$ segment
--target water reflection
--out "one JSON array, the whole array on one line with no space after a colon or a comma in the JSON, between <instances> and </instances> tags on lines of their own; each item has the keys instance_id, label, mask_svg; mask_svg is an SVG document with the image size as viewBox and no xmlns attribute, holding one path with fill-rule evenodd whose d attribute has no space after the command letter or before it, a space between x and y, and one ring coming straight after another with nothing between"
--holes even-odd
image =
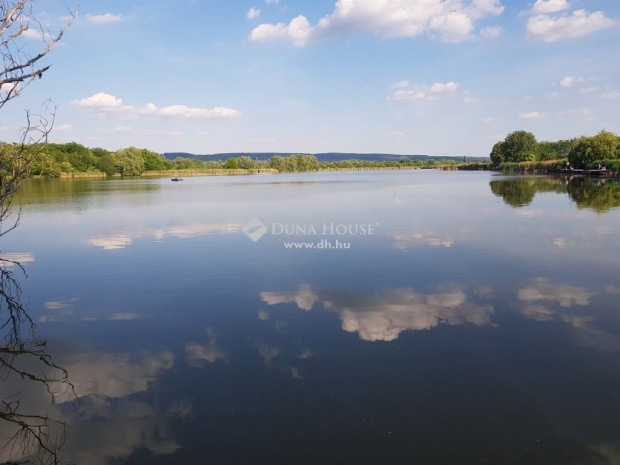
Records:
<instances>
[{"instance_id":1,"label":"water reflection","mask_svg":"<svg viewBox=\"0 0 620 465\"><path fill-rule=\"evenodd\" d=\"M620 338L615 328L617 316L615 312L618 289L614 286L608 286L598 291L590 290L580 286L576 286L555 282L549 278L539 277L518 290L517 297L521 304L521 314L526 318L543 322L557 320L566 324L571 328L574 343L607 352L620 352ZM596 311L591 307L596 299Z\"/></svg>"},{"instance_id":2,"label":"water reflection","mask_svg":"<svg viewBox=\"0 0 620 465\"><path fill-rule=\"evenodd\" d=\"M21 286L15 275L15 271L10 269L7 264L23 272L22 264L14 260L18 258L28 258L29 254L15 254L0 260L0 275L0 373L2 380L0 387L0 460L4 462L21 460L34 455L40 460L56 463L58 449L64 440L65 424L63 417L55 410L54 403L64 396L74 397L73 385L70 383L68 371L51 356L46 341L37 336L35 325L21 299Z\"/></svg>"},{"instance_id":3,"label":"water reflection","mask_svg":"<svg viewBox=\"0 0 620 465\"><path fill-rule=\"evenodd\" d=\"M102 200L101 195L132 194L134 200L138 194L152 194L160 190L161 185L157 180L141 179L135 180L105 179L31 179L21 186L16 196L17 203L24 206L28 205L38 208L47 204L61 204L65 206L75 206L86 207L90 201L98 202Z\"/></svg>"},{"instance_id":4,"label":"water reflection","mask_svg":"<svg viewBox=\"0 0 620 465\"><path fill-rule=\"evenodd\" d=\"M74 378L79 403L66 394L44 412L59 416L69 426L63 454L66 463L145 465L207 462L225 464L301 464L493 463L599 465L616 460L620 430L616 419L620 330L617 303L619 209L603 215L581 210L567 196L569 190L553 177L543 196L515 194L513 204L532 202L531 208L506 208L494 193L512 200L510 189L490 184L505 179L484 173L382 173L375 175L313 173L262 178L193 179L180 186L169 182L158 191L89 196L87 208L66 218L66 196L44 209L25 207L22 228L10 250L30 251L33 316L50 341L48 348ZM345 253L284 250L280 237L267 236L254 244L241 233L240 227L254 215L266 224L324 222L379 223L376 236L353 240L355 247ZM21 398L32 408L50 403L43 389ZM397 184L400 204L391 201ZM126 180L120 186L144 181Z\"/></svg>"},{"instance_id":5,"label":"water reflection","mask_svg":"<svg viewBox=\"0 0 620 465\"><path fill-rule=\"evenodd\" d=\"M471 302L472 298L478 300L483 299L490 294L489 289L476 289L468 295L465 286L452 283L447 283L437 287L436 291L431 293L416 292L411 288L390 289L380 290L370 295L346 291L317 290L308 285L301 285L297 291L289 292L260 292L261 299L268 305L295 303L299 309L310 311L316 303L321 303L324 308L337 314L342 322L342 329L348 332L356 332L363 341L391 341L397 339L402 331L431 329L441 324L453 325L471 324L480 326L491 325L491 317L494 311L492 306Z\"/></svg>"},{"instance_id":6,"label":"water reflection","mask_svg":"<svg viewBox=\"0 0 620 465\"><path fill-rule=\"evenodd\" d=\"M242 225L237 223L192 223L188 224L179 224L161 228L141 228L132 230L125 233L122 232L111 235L99 235L93 236L87 239L88 245L106 250L112 250L123 249L132 245L134 239L143 238L149 238L157 241L161 241L168 237L185 239L203 235L235 234L241 230Z\"/></svg>"},{"instance_id":7,"label":"water reflection","mask_svg":"<svg viewBox=\"0 0 620 465\"><path fill-rule=\"evenodd\" d=\"M206 362L213 364L219 360L226 361L227 357L226 353L221 350L217 345L217 338L213 328L207 328L206 332L207 340L207 344L202 344L194 342L188 343L185 347L187 361L190 366L202 366Z\"/></svg>"},{"instance_id":8,"label":"water reflection","mask_svg":"<svg viewBox=\"0 0 620 465\"><path fill-rule=\"evenodd\" d=\"M491 191L497 196L502 198L505 203L513 207L522 207L531 204L536 194L549 192L563 194L568 194L569 198L580 208L590 209L600 213L603 213L620 206L620 179L600 179L581 176L563 177L531 176L522 176L522 177L494 180L490 182Z\"/></svg>"}]
</instances>

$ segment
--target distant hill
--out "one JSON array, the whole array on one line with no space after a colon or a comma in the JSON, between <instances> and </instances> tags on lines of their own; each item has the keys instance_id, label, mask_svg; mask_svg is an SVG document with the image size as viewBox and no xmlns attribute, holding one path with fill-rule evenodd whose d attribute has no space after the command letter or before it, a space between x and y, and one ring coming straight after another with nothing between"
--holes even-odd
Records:
<instances>
[{"instance_id":1,"label":"distant hill","mask_svg":"<svg viewBox=\"0 0 620 465\"><path fill-rule=\"evenodd\" d=\"M433 156L418 154L406 155L374 153L351 153L330 152L326 153L316 153L314 154L320 162L340 161L354 159L372 161L388 161L404 159L412 159L427 160L431 159L438 160L463 160L464 156ZM247 156L255 160L267 160L275 155L286 156L295 152L277 153L268 152L256 153L227 153L205 154L194 154L182 152L169 152L162 155L171 161L178 157L187 158L192 158L205 161L212 160L225 160L236 157ZM467 161L480 161L489 160L489 157L474 157L466 156Z\"/></svg>"}]
</instances>

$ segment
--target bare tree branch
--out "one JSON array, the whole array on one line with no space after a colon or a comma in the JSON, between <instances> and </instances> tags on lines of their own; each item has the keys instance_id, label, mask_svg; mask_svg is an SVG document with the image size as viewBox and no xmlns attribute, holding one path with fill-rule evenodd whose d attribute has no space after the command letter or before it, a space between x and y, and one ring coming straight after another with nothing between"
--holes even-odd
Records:
<instances>
[{"instance_id":1,"label":"bare tree branch","mask_svg":"<svg viewBox=\"0 0 620 465\"><path fill-rule=\"evenodd\" d=\"M21 302L21 289L8 265L24 270L18 262L0 259L0 381L20 381L19 385L43 386L53 403L68 390L77 398L66 369L56 364L47 350L46 342L37 336L35 324ZM70 19L53 35L32 12L33 0L0 0L0 110L8 102L16 97L33 81L42 77L51 67L43 60L59 42L77 15L77 11L70 12ZM26 124L17 143L0 144L0 237L17 227L20 218L19 211L14 221L8 221L11 213L13 196L23 182L29 178L32 163L44 150L55 120L55 106L49 100L39 115L26 111ZM19 391L0 400L0 421L8 422L15 432L0 447L0 452L6 452L14 460L27 460L31 457L36 457L38 461L55 464L59 463L57 452L64 439L65 423L47 415L29 411L28 406L22 405Z\"/></svg>"}]
</instances>

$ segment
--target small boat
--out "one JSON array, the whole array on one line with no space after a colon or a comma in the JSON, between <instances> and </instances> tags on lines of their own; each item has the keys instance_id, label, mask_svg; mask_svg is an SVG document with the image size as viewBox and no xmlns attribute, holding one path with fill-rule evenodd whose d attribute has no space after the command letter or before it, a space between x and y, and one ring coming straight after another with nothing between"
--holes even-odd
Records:
<instances>
[{"instance_id":1,"label":"small boat","mask_svg":"<svg viewBox=\"0 0 620 465\"><path fill-rule=\"evenodd\" d=\"M183 179L177 177L173 177L172 179L171 177L171 181L177 182L179 181L183 181Z\"/></svg>"}]
</instances>

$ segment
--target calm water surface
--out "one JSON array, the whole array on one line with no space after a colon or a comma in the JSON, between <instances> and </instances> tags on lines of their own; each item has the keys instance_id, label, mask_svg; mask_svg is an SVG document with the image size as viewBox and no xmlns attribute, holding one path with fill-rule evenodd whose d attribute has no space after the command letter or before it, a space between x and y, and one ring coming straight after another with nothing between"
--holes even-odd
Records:
<instances>
[{"instance_id":1,"label":"calm water surface","mask_svg":"<svg viewBox=\"0 0 620 465\"><path fill-rule=\"evenodd\" d=\"M56 363L67 369L77 397L66 391L53 406L45 390L9 376L0 386L3 399L17 392L26 408L60 418L69 425L60 458L79 465L130 464L487 464L616 464L620 459L620 196L618 182L540 177L508 177L485 173L403 171L397 172L322 173L190 178L176 184L167 179L85 180L32 180L17 197L22 210L20 227L1 239L2 254L22 261L28 276L20 276L22 299ZM0 439L10 436L10 426L0 422Z\"/></svg>"}]
</instances>

